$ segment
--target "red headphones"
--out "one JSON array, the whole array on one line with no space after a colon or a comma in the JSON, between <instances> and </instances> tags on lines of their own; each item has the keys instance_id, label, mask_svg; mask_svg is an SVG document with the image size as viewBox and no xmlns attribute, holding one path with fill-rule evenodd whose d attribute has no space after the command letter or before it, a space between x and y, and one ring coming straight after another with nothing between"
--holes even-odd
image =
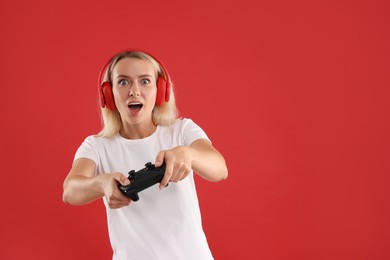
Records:
<instances>
[{"instance_id":1,"label":"red headphones","mask_svg":"<svg viewBox=\"0 0 390 260\"><path fill-rule=\"evenodd\" d=\"M165 102L169 101L171 88L171 84L169 75L163 64L157 59L153 56L143 51L135 50L125 50L115 55L109 60L107 61L105 65L102 69L99 75L98 84L98 91L100 99L100 104L102 108L106 107L113 112L116 108L116 107L112 90L111 82L107 81L103 82L103 78L106 71L108 67L115 57L121 53L138 51L146 54L153 58L157 62L158 62L162 69L164 73L166 78L162 77L163 76L158 76L157 83L157 87L156 106L161 106Z\"/></svg>"}]
</instances>

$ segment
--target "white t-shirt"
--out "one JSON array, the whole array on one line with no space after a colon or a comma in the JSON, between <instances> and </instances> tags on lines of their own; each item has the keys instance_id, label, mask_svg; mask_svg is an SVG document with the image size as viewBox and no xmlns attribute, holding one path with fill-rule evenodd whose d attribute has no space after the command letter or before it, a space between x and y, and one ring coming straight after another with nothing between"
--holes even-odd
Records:
<instances>
[{"instance_id":1,"label":"white t-shirt","mask_svg":"<svg viewBox=\"0 0 390 260\"><path fill-rule=\"evenodd\" d=\"M113 259L118 260L132 259L141 260L145 259L150 260L154 259L171 260L194 260L213 259L202 227L200 210L194 180L193 171L182 181L175 183L170 182L167 188L159 191L159 184L154 185L138 194L140 198L138 202L132 202L129 206L118 209L110 209L103 198L106 207L109 233L111 243L113 250ZM159 151L170 149L177 146L188 146L197 139L209 139L204 131L190 119L178 119L172 126L158 126L153 134L143 139L132 140L123 138L119 134L111 138L104 138L92 136L87 137L76 153L75 160L79 158L88 158L96 162L96 174L118 172L126 174L131 170L137 171L145 167L146 162L154 162Z\"/></svg>"}]
</instances>

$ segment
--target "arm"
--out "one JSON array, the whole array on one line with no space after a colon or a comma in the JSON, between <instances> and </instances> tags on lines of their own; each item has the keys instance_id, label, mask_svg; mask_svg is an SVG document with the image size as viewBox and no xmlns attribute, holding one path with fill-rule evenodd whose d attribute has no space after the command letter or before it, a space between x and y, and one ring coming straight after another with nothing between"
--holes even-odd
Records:
<instances>
[{"instance_id":1,"label":"arm","mask_svg":"<svg viewBox=\"0 0 390 260\"><path fill-rule=\"evenodd\" d=\"M161 181L160 188L164 188L169 181L176 182L181 180L188 176L191 169L198 173L203 178L210 181L220 181L226 179L228 175L227 167L223 157L212 145L207 139L198 139L192 143L189 147L185 146L178 146L172 149L161 151L157 156L155 165L158 167L165 161L166 165L166 169L163 180Z\"/></svg>"},{"instance_id":2,"label":"arm","mask_svg":"<svg viewBox=\"0 0 390 260\"><path fill-rule=\"evenodd\" d=\"M121 173L111 173L95 175L95 162L89 159L83 158L79 159L75 160L69 173L64 182L63 189L63 201L68 204L75 205L83 205L105 196L110 207L111 208L118 208L129 205L131 201L120 192L118 188L118 184L127 185L131 182Z\"/></svg>"},{"instance_id":3,"label":"arm","mask_svg":"<svg viewBox=\"0 0 390 260\"><path fill-rule=\"evenodd\" d=\"M192 169L196 172L202 177L207 180L216 182L217 181L225 180L228 176L228 170L224 159L217 149L213 147L210 141L204 139L200 139L193 142L190 147L192 151L192 159L193 157L192 165Z\"/></svg>"}]
</instances>

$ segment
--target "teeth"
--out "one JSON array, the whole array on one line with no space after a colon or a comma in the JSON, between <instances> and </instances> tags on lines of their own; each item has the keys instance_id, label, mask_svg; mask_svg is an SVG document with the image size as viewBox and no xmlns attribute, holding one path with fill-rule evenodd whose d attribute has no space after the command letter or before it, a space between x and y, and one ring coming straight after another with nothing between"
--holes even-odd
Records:
<instances>
[{"instance_id":1,"label":"teeth","mask_svg":"<svg viewBox=\"0 0 390 260\"><path fill-rule=\"evenodd\" d=\"M134 109L138 110L142 108L143 104L142 106L142 103L131 103L128 105L129 109Z\"/></svg>"}]
</instances>

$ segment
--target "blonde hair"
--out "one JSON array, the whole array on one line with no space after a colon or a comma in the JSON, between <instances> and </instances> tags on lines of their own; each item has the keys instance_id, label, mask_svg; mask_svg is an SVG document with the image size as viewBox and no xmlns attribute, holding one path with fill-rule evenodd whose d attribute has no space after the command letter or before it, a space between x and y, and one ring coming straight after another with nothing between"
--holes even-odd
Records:
<instances>
[{"instance_id":1,"label":"blonde hair","mask_svg":"<svg viewBox=\"0 0 390 260\"><path fill-rule=\"evenodd\" d=\"M125 58L133 58L143 60L148 62L152 64L155 69L156 73L156 78L161 77L168 78L165 72L160 64L150 55L144 52L138 51L125 51L116 55L109 64L104 74L103 82L112 82L112 73L113 69L117 63L121 60ZM173 85L170 80L170 96L169 100L160 106L154 106L152 113L152 120L155 125L162 125L166 126L174 123L178 117L178 111L176 106ZM116 107L113 112L105 107L101 109L101 115L103 127L101 131L96 135L102 137L111 138L121 130L123 126L122 120L119 112Z\"/></svg>"}]
</instances>

